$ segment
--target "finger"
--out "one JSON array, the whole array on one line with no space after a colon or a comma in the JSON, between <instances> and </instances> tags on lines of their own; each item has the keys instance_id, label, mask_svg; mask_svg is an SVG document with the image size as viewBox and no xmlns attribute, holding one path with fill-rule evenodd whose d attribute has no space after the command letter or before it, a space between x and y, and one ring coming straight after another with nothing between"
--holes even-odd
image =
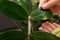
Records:
<instances>
[{"instance_id":1,"label":"finger","mask_svg":"<svg viewBox=\"0 0 60 40\"><path fill-rule=\"evenodd\" d=\"M40 0L39 4L39 8L46 2L48 1L46 0Z\"/></svg>"},{"instance_id":2,"label":"finger","mask_svg":"<svg viewBox=\"0 0 60 40\"><path fill-rule=\"evenodd\" d=\"M51 7L50 10L52 11L53 15L57 15L60 14L60 7L55 5L56 6Z\"/></svg>"},{"instance_id":3,"label":"finger","mask_svg":"<svg viewBox=\"0 0 60 40\"><path fill-rule=\"evenodd\" d=\"M53 23L53 26L54 24L57 28L59 25L57 23Z\"/></svg>"},{"instance_id":4,"label":"finger","mask_svg":"<svg viewBox=\"0 0 60 40\"><path fill-rule=\"evenodd\" d=\"M49 22L44 22L51 27L53 29L57 28L56 27L56 26Z\"/></svg>"},{"instance_id":5,"label":"finger","mask_svg":"<svg viewBox=\"0 0 60 40\"><path fill-rule=\"evenodd\" d=\"M42 29L41 31L50 33L47 29L43 28Z\"/></svg>"},{"instance_id":6,"label":"finger","mask_svg":"<svg viewBox=\"0 0 60 40\"><path fill-rule=\"evenodd\" d=\"M55 5L57 2L56 0L49 0L48 2L43 5L42 6L43 9L47 9Z\"/></svg>"},{"instance_id":7,"label":"finger","mask_svg":"<svg viewBox=\"0 0 60 40\"><path fill-rule=\"evenodd\" d=\"M44 23L43 23L42 27L44 27L46 29L51 33L53 30L51 27Z\"/></svg>"}]
</instances>

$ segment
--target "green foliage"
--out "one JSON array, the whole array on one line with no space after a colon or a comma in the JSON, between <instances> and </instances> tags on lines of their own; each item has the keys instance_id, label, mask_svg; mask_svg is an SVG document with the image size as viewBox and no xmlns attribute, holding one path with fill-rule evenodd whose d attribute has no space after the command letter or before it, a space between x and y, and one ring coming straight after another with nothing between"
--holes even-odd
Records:
<instances>
[{"instance_id":1,"label":"green foliage","mask_svg":"<svg viewBox=\"0 0 60 40\"><path fill-rule=\"evenodd\" d=\"M30 19L37 20L45 20L50 18L51 16L51 12L49 11L44 11L40 9L36 9L33 11L29 13L31 13L29 16L25 9L26 8L27 9L25 4L25 6L23 5L25 2L26 1L21 2L22 0L20 2L21 5L15 3L11 1L0 1L0 9L4 14L10 18L12 18L18 20L25 20L30 16L32 18ZM16 2L17 2L17 1L16 0ZM23 4L23 2L24 2L24 3ZM24 7L25 7L25 8L24 9ZM37 15L36 16L36 14L37 14Z\"/></svg>"},{"instance_id":2,"label":"green foliage","mask_svg":"<svg viewBox=\"0 0 60 40\"><path fill-rule=\"evenodd\" d=\"M30 19L32 23L32 31L31 32L33 32L31 35L31 36L33 40L59 40L60 39L53 35L48 33L45 33L45 32L33 32L33 31L37 31L38 28L38 26L41 26L41 24L46 20L47 20L51 22L53 21L54 22L54 20L56 21L57 18L56 18L56 16L55 17L56 19L52 20L54 17L52 16L52 12L50 10L44 10L40 8L38 9L38 3L37 2L35 3L35 2L33 2L33 0L30 1L32 2L32 8L29 7L29 4L27 3L27 0L10 0L10 1L9 0L2 0L0 1L0 11L3 12L6 16L10 18L21 21L20 26L22 28L22 31L24 31L24 32L21 32L21 31L10 31L0 34L0 40L25 40L26 37L27 37L27 34L25 32L28 30L28 19L30 17ZM30 10L31 8L32 10ZM35 4L37 4L35 5ZM59 18L60 18L60 17Z\"/></svg>"},{"instance_id":3,"label":"green foliage","mask_svg":"<svg viewBox=\"0 0 60 40\"><path fill-rule=\"evenodd\" d=\"M25 0L11 0L11 1L16 3L21 6L29 13L30 10L29 5L27 2L29 1Z\"/></svg>"},{"instance_id":4,"label":"green foliage","mask_svg":"<svg viewBox=\"0 0 60 40\"><path fill-rule=\"evenodd\" d=\"M41 20L46 20L51 18L52 16L51 12L52 14L52 12L48 10L44 11L40 8L39 9L37 8L36 10L32 11L31 16L32 20L38 20L36 21Z\"/></svg>"},{"instance_id":5,"label":"green foliage","mask_svg":"<svg viewBox=\"0 0 60 40\"><path fill-rule=\"evenodd\" d=\"M40 32L32 32L31 36L33 40L60 40L59 38L54 35L44 32L38 31Z\"/></svg>"},{"instance_id":6,"label":"green foliage","mask_svg":"<svg viewBox=\"0 0 60 40\"><path fill-rule=\"evenodd\" d=\"M28 32L28 24L27 20L22 21L20 23L20 28L23 30L21 31Z\"/></svg>"},{"instance_id":7,"label":"green foliage","mask_svg":"<svg viewBox=\"0 0 60 40\"><path fill-rule=\"evenodd\" d=\"M27 13L24 8L17 4L13 2L9 1L0 1L0 11L4 13L4 14L10 18L18 20L22 20L27 19L28 14Z\"/></svg>"},{"instance_id":8,"label":"green foliage","mask_svg":"<svg viewBox=\"0 0 60 40\"><path fill-rule=\"evenodd\" d=\"M9 32L5 32L1 34L0 35L0 40L25 40L25 39L27 35L25 32L17 31L7 31Z\"/></svg>"},{"instance_id":9,"label":"green foliage","mask_svg":"<svg viewBox=\"0 0 60 40\"><path fill-rule=\"evenodd\" d=\"M43 21L33 21L32 19L32 28L33 26L32 31L38 31L39 29L38 28L42 25Z\"/></svg>"}]
</instances>

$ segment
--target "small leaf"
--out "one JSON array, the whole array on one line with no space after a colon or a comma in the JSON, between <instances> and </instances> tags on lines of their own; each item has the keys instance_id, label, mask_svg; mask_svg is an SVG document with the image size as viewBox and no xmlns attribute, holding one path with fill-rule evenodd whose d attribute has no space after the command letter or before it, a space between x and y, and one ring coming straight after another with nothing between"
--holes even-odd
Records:
<instances>
[{"instance_id":1,"label":"small leaf","mask_svg":"<svg viewBox=\"0 0 60 40\"><path fill-rule=\"evenodd\" d=\"M25 32L17 31L10 31L0 34L0 40L25 40L25 39L27 35Z\"/></svg>"},{"instance_id":2,"label":"small leaf","mask_svg":"<svg viewBox=\"0 0 60 40\"><path fill-rule=\"evenodd\" d=\"M4 14L10 18L18 20L23 20L27 19L28 15L28 14L25 10L24 8L17 4L13 2L9 1L0 1L0 11L4 13Z\"/></svg>"},{"instance_id":3,"label":"small leaf","mask_svg":"<svg viewBox=\"0 0 60 40\"><path fill-rule=\"evenodd\" d=\"M32 35L31 35L33 40L60 40L59 38L51 34L44 32L33 32Z\"/></svg>"},{"instance_id":4,"label":"small leaf","mask_svg":"<svg viewBox=\"0 0 60 40\"><path fill-rule=\"evenodd\" d=\"M51 18L52 16L52 12L48 10L43 10L40 8L39 8L35 9L35 10L31 12L31 19L34 20L46 20Z\"/></svg>"}]
</instances>

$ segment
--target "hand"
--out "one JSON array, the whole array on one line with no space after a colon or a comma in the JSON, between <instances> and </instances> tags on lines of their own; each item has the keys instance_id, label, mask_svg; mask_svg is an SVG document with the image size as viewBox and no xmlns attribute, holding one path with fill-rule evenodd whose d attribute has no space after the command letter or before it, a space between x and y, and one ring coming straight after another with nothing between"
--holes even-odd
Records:
<instances>
[{"instance_id":1,"label":"hand","mask_svg":"<svg viewBox=\"0 0 60 40\"><path fill-rule=\"evenodd\" d=\"M54 15L60 14L60 0L40 0L39 7L42 7L44 9L49 9L53 12L53 16Z\"/></svg>"},{"instance_id":2,"label":"hand","mask_svg":"<svg viewBox=\"0 0 60 40\"><path fill-rule=\"evenodd\" d=\"M42 24L42 27L41 31L50 33L54 35L55 35L60 38L60 25L59 25L55 23L46 22Z\"/></svg>"},{"instance_id":3,"label":"hand","mask_svg":"<svg viewBox=\"0 0 60 40\"><path fill-rule=\"evenodd\" d=\"M58 27L59 25L55 23L46 22L42 24L42 31L45 32L52 33L54 29Z\"/></svg>"}]
</instances>

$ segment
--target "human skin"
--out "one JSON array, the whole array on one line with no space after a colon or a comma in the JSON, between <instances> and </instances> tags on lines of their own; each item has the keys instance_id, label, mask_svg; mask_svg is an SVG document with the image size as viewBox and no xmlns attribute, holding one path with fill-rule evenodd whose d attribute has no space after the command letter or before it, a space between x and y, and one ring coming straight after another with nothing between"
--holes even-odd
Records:
<instances>
[{"instance_id":1,"label":"human skin","mask_svg":"<svg viewBox=\"0 0 60 40\"><path fill-rule=\"evenodd\" d=\"M39 5L39 9L41 7L43 9L50 9L52 11L53 15L55 15L60 14L60 0L40 0Z\"/></svg>"},{"instance_id":2,"label":"human skin","mask_svg":"<svg viewBox=\"0 0 60 40\"><path fill-rule=\"evenodd\" d=\"M39 5L39 9L40 7L45 10L46 9L48 9L52 11L53 15L59 15L60 13L60 0L40 0ZM46 22L42 24L42 31L50 33L52 33L53 30L58 27L58 24L54 23Z\"/></svg>"},{"instance_id":3,"label":"human skin","mask_svg":"<svg viewBox=\"0 0 60 40\"><path fill-rule=\"evenodd\" d=\"M52 33L54 29L58 27L59 25L55 23L46 22L42 24L42 31L45 32Z\"/></svg>"}]
</instances>

